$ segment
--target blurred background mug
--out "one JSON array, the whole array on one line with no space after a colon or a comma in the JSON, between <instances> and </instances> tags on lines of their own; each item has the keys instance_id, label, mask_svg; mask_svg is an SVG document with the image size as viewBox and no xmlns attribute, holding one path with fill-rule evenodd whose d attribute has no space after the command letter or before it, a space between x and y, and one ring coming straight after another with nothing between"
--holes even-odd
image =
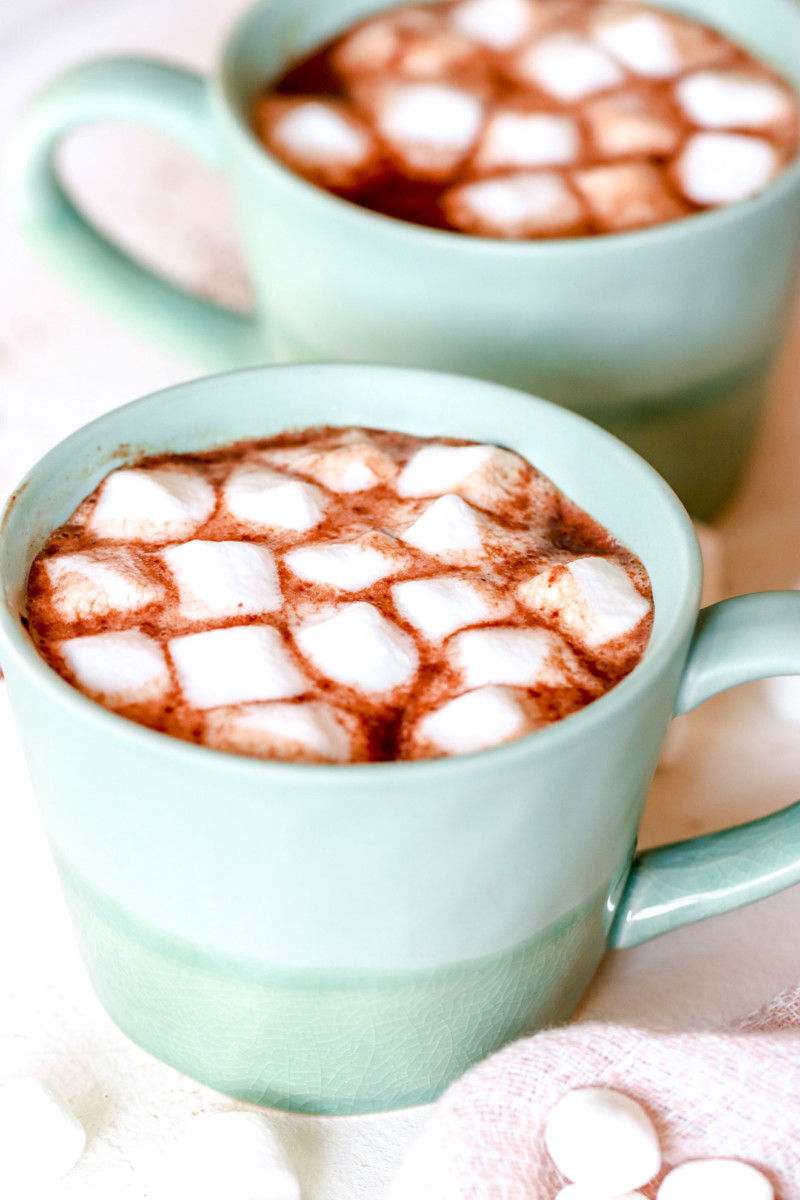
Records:
<instances>
[{"instance_id":1,"label":"blurred background mug","mask_svg":"<svg viewBox=\"0 0 800 1200\"><path fill-rule=\"evenodd\" d=\"M211 81L172 66L135 59L104 60L73 70L46 90L25 116L12 146L9 177L15 213L38 251L88 296L204 366L219 369L265 361L350 360L434 367L493 380L550 398L593 419L639 450L664 475L696 516L711 517L731 495L746 465L775 359L787 329L800 254L800 161L793 164L760 197L746 203L638 232L545 242L490 240L428 229L374 214L318 189L283 167L255 138L248 115L253 97L285 64L368 14L393 5L395 0L271 0L250 10L229 36ZM164 131L228 174L234 190L243 249L257 301L251 316L238 315L174 288L122 254L80 215L59 183L54 163L60 139L82 123L116 119L143 122ZM792 0L666 0L665 4L718 26L800 85L800 7Z\"/></svg>"},{"instance_id":2,"label":"blurred background mug","mask_svg":"<svg viewBox=\"0 0 800 1200\"><path fill-rule=\"evenodd\" d=\"M425 1103L474 1063L516 1035L569 1018L608 948L630 947L671 929L751 902L800 881L800 803L749 824L635 855L638 825L670 719L734 684L773 674L800 673L800 593L790 591L737 597L699 612L701 569L697 540L685 511L655 472L610 435L560 407L481 381L423 371L335 364L268 368L195 381L117 409L62 441L31 470L0 518L0 653L15 719L85 961L98 995L119 1028L157 1057L221 1092L273 1107L342 1114ZM234 756L171 738L112 713L73 688L40 657L25 629L25 590L30 563L50 535L112 468L145 454L191 451L331 421L506 444L530 459L643 560L653 585L653 634L640 664L610 692L563 721L499 748L461 757L353 765L307 765Z\"/></svg>"}]
</instances>

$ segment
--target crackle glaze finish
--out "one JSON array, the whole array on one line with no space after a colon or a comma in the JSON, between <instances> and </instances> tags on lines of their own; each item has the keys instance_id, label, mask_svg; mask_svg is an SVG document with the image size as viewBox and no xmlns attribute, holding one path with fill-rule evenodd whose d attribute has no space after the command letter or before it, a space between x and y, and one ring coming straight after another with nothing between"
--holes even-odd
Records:
<instances>
[{"instance_id":1,"label":"crackle glaze finish","mask_svg":"<svg viewBox=\"0 0 800 1200\"><path fill-rule=\"evenodd\" d=\"M26 115L10 148L8 180L11 204L36 249L85 294L155 338L215 369L266 361L342 360L404 364L471 374L544 396L588 416L627 441L660 470L695 514L708 517L731 495L748 457L774 360L788 325L800 251L800 163L795 163L763 195L747 203L642 232L554 242L507 242L431 231L366 212L311 186L273 159L250 132L247 115L253 94L290 59L392 0L271 0L252 9L232 32L211 83L187 71L145 60L115 59L83 65L50 86ZM231 177L242 241L258 304L246 318L179 291L122 254L89 225L66 196L51 166L60 139L81 123L111 119L145 122L167 133ZM661 0L718 26L800 85L800 8L790 0Z\"/></svg>"},{"instance_id":2,"label":"crackle glaze finish","mask_svg":"<svg viewBox=\"0 0 800 1200\"><path fill-rule=\"evenodd\" d=\"M4 510L0 545L0 656L27 760L91 977L108 1012L136 1042L198 1079L240 1098L301 1111L352 1113L430 1101L473 1061L525 1030L568 1018L608 947L631 945L671 928L748 902L800 879L800 807L725 833L633 857L637 827L669 720L724 688L762 675L800 671L800 594L772 593L724 602L698 616L700 557L690 522L674 495L647 465L609 435L562 408L491 384L428 372L369 366L313 365L266 368L192 382L116 410L63 441L34 468ZM40 660L20 621L28 567L48 536L113 467L147 453L184 452L315 423L362 424L504 444L528 457L643 560L654 588L655 620L649 648L635 670L606 696L554 726L501 748L461 758L352 766L311 766L241 758L183 743L124 720L79 694Z\"/></svg>"}]
</instances>

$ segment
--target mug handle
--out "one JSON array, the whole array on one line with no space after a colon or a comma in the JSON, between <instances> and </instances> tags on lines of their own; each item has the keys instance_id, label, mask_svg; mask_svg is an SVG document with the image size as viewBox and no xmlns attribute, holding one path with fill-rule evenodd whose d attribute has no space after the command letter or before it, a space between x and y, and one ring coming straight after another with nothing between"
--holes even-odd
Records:
<instances>
[{"instance_id":1,"label":"mug handle","mask_svg":"<svg viewBox=\"0 0 800 1200\"><path fill-rule=\"evenodd\" d=\"M609 937L610 949L630 948L673 929L744 906L800 882L800 801L774 814L723 831L648 850L636 855L616 909ZM700 613L676 702L676 715L685 714L723 690L745 682L776 675L800 674L800 593L787 591L745 595L710 606Z\"/></svg>"},{"instance_id":2,"label":"mug handle","mask_svg":"<svg viewBox=\"0 0 800 1200\"><path fill-rule=\"evenodd\" d=\"M9 145L6 167L7 192L14 215L38 254L90 300L136 327L144 334L213 369L228 369L258 362L256 319L201 299L155 275L119 249L82 216L60 183L54 163L60 142L74 128L93 121L123 120L141 122L169 135L211 166L221 167L222 152L206 83L201 76L176 67L144 59L118 58L97 61L70 71L46 88L27 111Z\"/></svg>"}]
</instances>

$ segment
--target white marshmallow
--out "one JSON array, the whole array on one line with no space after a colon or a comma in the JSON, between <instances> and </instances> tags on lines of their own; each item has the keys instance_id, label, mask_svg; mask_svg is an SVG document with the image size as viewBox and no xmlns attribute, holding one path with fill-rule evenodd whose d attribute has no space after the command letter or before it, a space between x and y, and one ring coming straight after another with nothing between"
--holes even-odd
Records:
<instances>
[{"instance_id":1,"label":"white marshmallow","mask_svg":"<svg viewBox=\"0 0 800 1200\"><path fill-rule=\"evenodd\" d=\"M598 1192L594 1187L586 1187L575 1184L569 1184L558 1193L554 1200L646 1200L642 1192L628 1192L621 1196L610 1197L604 1192Z\"/></svg>"},{"instance_id":2,"label":"white marshmallow","mask_svg":"<svg viewBox=\"0 0 800 1200\"><path fill-rule=\"evenodd\" d=\"M176 541L190 536L212 515L216 502L215 489L200 476L187 470L166 467L154 469L120 469L111 473L103 483L97 503L87 522L88 528L99 537L151 541Z\"/></svg>"},{"instance_id":3,"label":"white marshmallow","mask_svg":"<svg viewBox=\"0 0 800 1200\"><path fill-rule=\"evenodd\" d=\"M578 199L558 174L543 171L535 173L521 173L478 181L453 188L445 194L444 205L450 223L458 228L484 236L518 238L563 233L579 224L585 215Z\"/></svg>"},{"instance_id":4,"label":"white marshmallow","mask_svg":"<svg viewBox=\"0 0 800 1200\"><path fill-rule=\"evenodd\" d=\"M508 50L522 42L531 27L531 8L529 0L464 0L452 10L450 21L458 31L475 41L496 50Z\"/></svg>"},{"instance_id":5,"label":"white marshmallow","mask_svg":"<svg viewBox=\"0 0 800 1200\"><path fill-rule=\"evenodd\" d=\"M791 114L791 101L785 90L770 80L755 78L733 72L707 70L689 75L677 84L675 90L677 98L686 115L698 125L711 129L763 128Z\"/></svg>"},{"instance_id":6,"label":"white marshmallow","mask_svg":"<svg viewBox=\"0 0 800 1200\"><path fill-rule=\"evenodd\" d=\"M496 620L508 615L514 604L509 600L497 597L460 576L447 575L434 578L412 579L395 584L392 590L393 601L401 616L430 641L440 641L458 630L490 620Z\"/></svg>"},{"instance_id":7,"label":"white marshmallow","mask_svg":"<svg viewBox=\"0 0 800 1200\"><path fill-rule=\"evenodd\" d=\"M302 446L292 447L270 452L267 457L269 462L286 467L297 473L311 478L333 492L349 494L374 488L378 483L388 481L397 471L391 458L385 454L366 436L356 434L354 438L344 438L344 444L327 450L315 451Z\"/></svg>"},{"instance_id":8,"label":"white marshmallow","mask_svg":"<svg viewBox=\"0 0 800 1200\"><path fill-rule=\"evenodd\" d=\"M777 153L772 145L761 139L745 135L703 133L691 137L676 164L677 174L681 188L689 199L700 205L725 205L749 199L764 189L776 174L779 166Z\"/></svg>"},{"instance_id":9,"label":"white marshmallow","mask_svg":"<svg viewBox=\"0 0 800 1200\"><path fill-rule=\"evenodd\" d=\"M553 687L564 686L569 682L568 667L578 669L574 657L557 634L542 628L507 628L470 629L456 635L450 645L450 653L453 663L461 673L465 687L470 689L488 685L502 685L526 687L547 686Z\"/></svg>"},{"instance_id":10,"label":"white marshmallow","mask_svg":"<svg viewBox=\"0 0 800 1200\"><path fill-rule=\"evenodd\" d=\"M72 622L112 614L133 614L164 598L164 587L157 579L151 578L127 550L94 549L83 552L51 556L43 561L52 589L51 598L58 615L66 621Z\"/></svg>"},{"instance_id":11,"label":"white marshmallow","mask_svg":"<svg viewBox=\"0 0 800 1200\"><path fill-rule=\"evenodd\" d=\"M442 707L423 718L417 728L417 734L445 753L457 755L477 752L518 738L532 731L533 725L512 690L501 687L485 687L467 693L445 703Z\"/></svg>"},{"instance_id":12,"label":"white marshmallow","mask_svg":"<svg viewBox=\"0 0 800 1200\"><path fill-rule=\"evenodd\" d=\"M298 668L276 628L260 625L249 625L210 630L171 639L168 647L185 700L195 708L204 709L248 702L287 699L300 695L308 688L308 682Z\"/></svg>"},{"instance_id":13,"label":"white marshmallow","mask_svg":"<svg viewBox=\"0 0 800 1200\"><path fill-rule=\"evenodd\" d=\"M546 617L556 618L566 633L590 648L598 648L633 630L650 611L649 601L638 592L624 567L612 558L586 556L566 565L546 569L519 586L518 597L528 607Z\"/></svg>"},{"instance_id":14,"label":"white marshmallow","mask_svg":"<svg viewBox=\"0 0 800 1200\"><path fill-rule=\"evenodd\" d=\"M303 532L315 527L323 518L327 502L324 493L316 486L263 467L247 465L234 470L227 480L224 490L225 504L231 515L249 527L256 529L279 529Z\"/></svg>"},{"instance_id":15,"label":"white marshmallow","mask_svg":"<svg viewBox=\"0 0 800 1200\"><path fill-rule=\"evenodd\" d=\"M621 84L624 79L624 73L615 61L604 50L587 39L571 33L557 33L539 41L520 53L517 59L517 68L522 76L562 102L574 101Z\"/></svg>"},{"instance_id":16,"label":"white marshmallow","mask_svg":"<svg viewBox=\"0 0 800 1200\"><path fill-rule=\"evenodd\" d=\"M658 1200L709 1200L721 1196L726 1200L773 1200L774 1192L771 1184L762 1173L752 1166L736 1160L708 1159L684 1163L669 1173L662 1183L657 1194Z\"/></svg>"},{"instance_id":17,"label":"white marshmallow","mask_svg":"<svg viewBox=\"0 0 800 1200\"><path fill-rule=\"evenodd\" d=\"M216 709L207 716L205 728L205 740L216 748L284 759L307 758L326 761L345 762L351 758L351 735L329 705L318 701L302 701L294 704L277 702Z\"/></svg>"},{"instance_id":18,"label":"white marshmallow","mask_svg":"<svg viewBox=\"0 0 800 1200\"><path fill-rule=\"evenodd\" d=\"M450 446L442 444L433 444L424 447L412 455L398 478L396 486L398 494L405 499L456 493L480 507L489 507L520 487L527 465L518 455L491 445Z\"/></svg>"},{"instance_id":19,"label":"white marshmallow","mask_svg":"<svg viewBox=\"0 0 800 1200\"><path fill-rule=\"evenodd\" d=\"M484 535L490 530L490 523L485 516L458 496L450 494L441 497L428 506L419 518L401 535L401 539L417 549L445 561L475 560L481 556L484 545Z\"/></svg>"},{"instance_id":20,"label":"white marshmallow","mask_svg":"<svg viewBox=\"0 0 800 1200\"><path fill-rule=\"evenodd\" d=\"M346 36L335 51L335 64L340 71L356 76L383 71L388 68L399 51L404 39L424 38L435 34L439 26L436 13L422 9L408 9L379 16L366 22Z\"/></svg>"},{"instance_id":21,"label":"white marshmallow","mask_svg":"<svg viewBox=\"0 0 800 1200\"><path fill-rule=\"evenodd\" d=\"M666 155L676 151L681 139L681 130L666 108L651 95L632 91L624 91L598 98L586 105L585 116L590 126L594 142L601 154L610 157L641 155Z\"/></svg>"},{"instance_id":22,"label":"white marshmallow","mask_svg":"<svg viewBox=\"0 0 800 1200\"><path fill-rule=\"evenodd\" d=\"M393 538L379 532L371 532L349 541L323 543L300 547L286 554L284 560L292 572L305 581L319 583L346 591L359 591L403 569L405 557L394 550L397 544Z\"/></svg>"},{"instance_id":23,"label":"white marshmallow","mask_svg":"<svg viewBox=\"0 0 800 1200\"><path fill-rule=\"evenodd\" d=\"M388 691L408 681L416 672L418 661L416 646L407 634L385 618L373 605L357 601L307 619L295 633L295 639L301 651L323 675L335 681L370 693Z\"/></svg>"},{"instance_id":24,"label":"white marshmallow","mask_svg":"<svg viewBox=\"0 0 800 1200\"><path fill-rule=\"evenodd\" d=\"M569 116L546 113L531 113L508 109L495 112L488 122L477 151L476 162L479 168L485 170L500 168L548 166L569 164L576 160L580 146L580 137L577 123Z\"/></svg>"},{"instance_id":25,"label":"white marshmallow","mask_svg":"<svg viewBox=\"0 0 800 1200\"><path fill-rule=\"evenodd\" d=\"M611 231L637 228L680 216L684 211L666 187L661 172L647 162L624 162L591 167L575 172L574 181L598 223Z\"/></svg>"},{"instance_id":26,"label":"white marshmallow","mask_svg":"<svg viewBox=\"0 0 800 1200\"><path fill-rule=\"evenodd\" d=\"M671 78L682 70L682 62L680 54L667 22L655 14L640 12L629 15L617 16L596 22L594 37L607 51L632 71L641 76L658 79Z\"/></svg>"},{"instance_id":27,"label":"white marshmallow","mask_svg":"<svg viewBox=\"0 0 800 1200\"><path fill-rule=\"evenodd\" d=\"M4 1084L0 1089L0 1128L2 1132L0 1159L0 1186L7 1197L29 1195L32 1188L51 1186L68 1173L80 1158L85 1148L86 1136L82 1124L64 1100L50 1084L36 1078L25 1078Z\"/></svg>"},{"instance_id":28,"label":"white marshmallow","mask_svg":"<svg viewBox=\"0 0 800 1200\"><path fill-rule=\"evenodd\" d=\"M283 601L273 554L267 546L235 541L216 542L195 540L163 551L162 556L179 590L179 616L189 620L223 619L231 617L257 615L280 609Z\"/></svg>"},{"instance_id":29,"label":"white marshmallow","mask_svg":"<svg viewBox=\"0 0 800 1200\"><path fill-rule=\"evenodd\" d=\"M180 1141L163 1161L160 1182L165 1196L189 1197L193 1200L301 1200L301 1189L284 1150L265 1117L255 1112L231 1111L193 1119Z\"/></svg>"},{"instance_id":30,"label":"white marshmallow","mask_svg":"<svg viewBox=\"0 0 800 1200\"><path fill-rule=\"evenodd\" d=\"M369 132L338 107L320 100L303 100L287 107L272 126L271 135L277 146L286 154L312 171L320 170L326 175L332 172L346 175L365 164L373 152L373 144Z\"/></svg>"},{"instance_id":31,"label":"white marshmallow","mask_svg":"<svg viewBox=\"0 0 800 1200\"><path fill-rule=\"evenodd\" d=\"M60 651L80 686L89 692L103 696L109 705L121 705L150 702L163 696L170 690L172 684L163 650L159 643L138 629L130 629L74 638L61 643Z\"/></svg>"},{"instance_id":32,"label":"white marshmallow","mask_svg":"<svg viewBox=\"0 0 800 1200\"><path fill-rule=\"evenodd\" d=\"M564 1095L548 1115L545 1130L545 1144L556 1166L571 1182L591 1188L610 1198L635 1190L652 1179L660 1170L661 1156L657 1134L649 1116L635 1100L606 1087L587 1087L574 1090Z\"/></svg>"},{"instance_id":33,"label":"white marshmallow","mask_svg":"<svg viewBox=\"0 0 800 1200\"><path fill-rule=\"evenodd\" d=\"M378 103L377 122L381 135L403 159L407 168L423 175L446 176L460 163L473 146L483 120L483 104L473 93L443 84L433 82L391 86L382 92L382 101Z\"/></svg>"}]
</instances>

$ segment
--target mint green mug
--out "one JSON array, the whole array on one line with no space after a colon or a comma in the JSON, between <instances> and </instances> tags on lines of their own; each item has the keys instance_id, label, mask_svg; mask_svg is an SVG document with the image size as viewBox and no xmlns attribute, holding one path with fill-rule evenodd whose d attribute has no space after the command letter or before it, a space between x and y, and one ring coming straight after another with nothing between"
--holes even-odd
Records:
<instances>
[{"instance_id":1,"label":"mint green mug","mask_svg":"<svg viewBox=\"0 0 800 1200\"><path fill-rule=\"evenodd\" d=\"M425 229L367 212L310 185L286 169L258 143L249 127L248 110L253 94L289 60L391 0L272 0L254 7L231 33L212 81L165 64L131 59L100 61L74 70L46 90L26 116L11 147L10 198L19 220L40 253L96 302L210 368L220 369L272 360L352 360L429 367L486 378L547 397L584 414L623 438L660 470L695 514L708 518L730 496L747 461L777 350L785 338L800 254L800 162L793 164L759 199L643 232L579 240L510 243ZM80 216L58 182L53 163L61 138L81 123L116 119L143 122L166 132L230 177L238 211L242 245L256 295L255 313L239 316L175 289L121 253ZM800 86L800 8L794 0L668 0L666 5L706 19L745 43Z\"/></svg>"},{"instance_id":2,"label":"mint green mug","mask_svg":"<svg viewBox=\"0 0 800 1200\"><path fill-rule=\"evenodd\" d=\"M115 410L64 440L35 466L6 506L0 529L0 656L28 764L89 973L108 1013L134 1041L187 1074L243 1100L307 1112L353 1113L428 1102L467 1067L517 1034L570 1017L608 947L630 947L665 931L756 900L800 880L800 805L733 830L634 855L639 820L670 719L730 686L770 674L800 673L800 593L747 595L698 612L702 569L692 526L676 497L650 467L607 433L561 407L484 382L420 371L371 366L307 365L258 369L186 384ZM193 451L294 426L334 422L499 442L530 458L645 561L654 589L656 623L641 664L611 692L562 722L506 746L461 758L351 766L302 765L243 758L184 743L129 722L78 694L38 656L24 628L24 596L28 566L46 539L111 468L149 453Z\"/></svg>"}]
</instances>

